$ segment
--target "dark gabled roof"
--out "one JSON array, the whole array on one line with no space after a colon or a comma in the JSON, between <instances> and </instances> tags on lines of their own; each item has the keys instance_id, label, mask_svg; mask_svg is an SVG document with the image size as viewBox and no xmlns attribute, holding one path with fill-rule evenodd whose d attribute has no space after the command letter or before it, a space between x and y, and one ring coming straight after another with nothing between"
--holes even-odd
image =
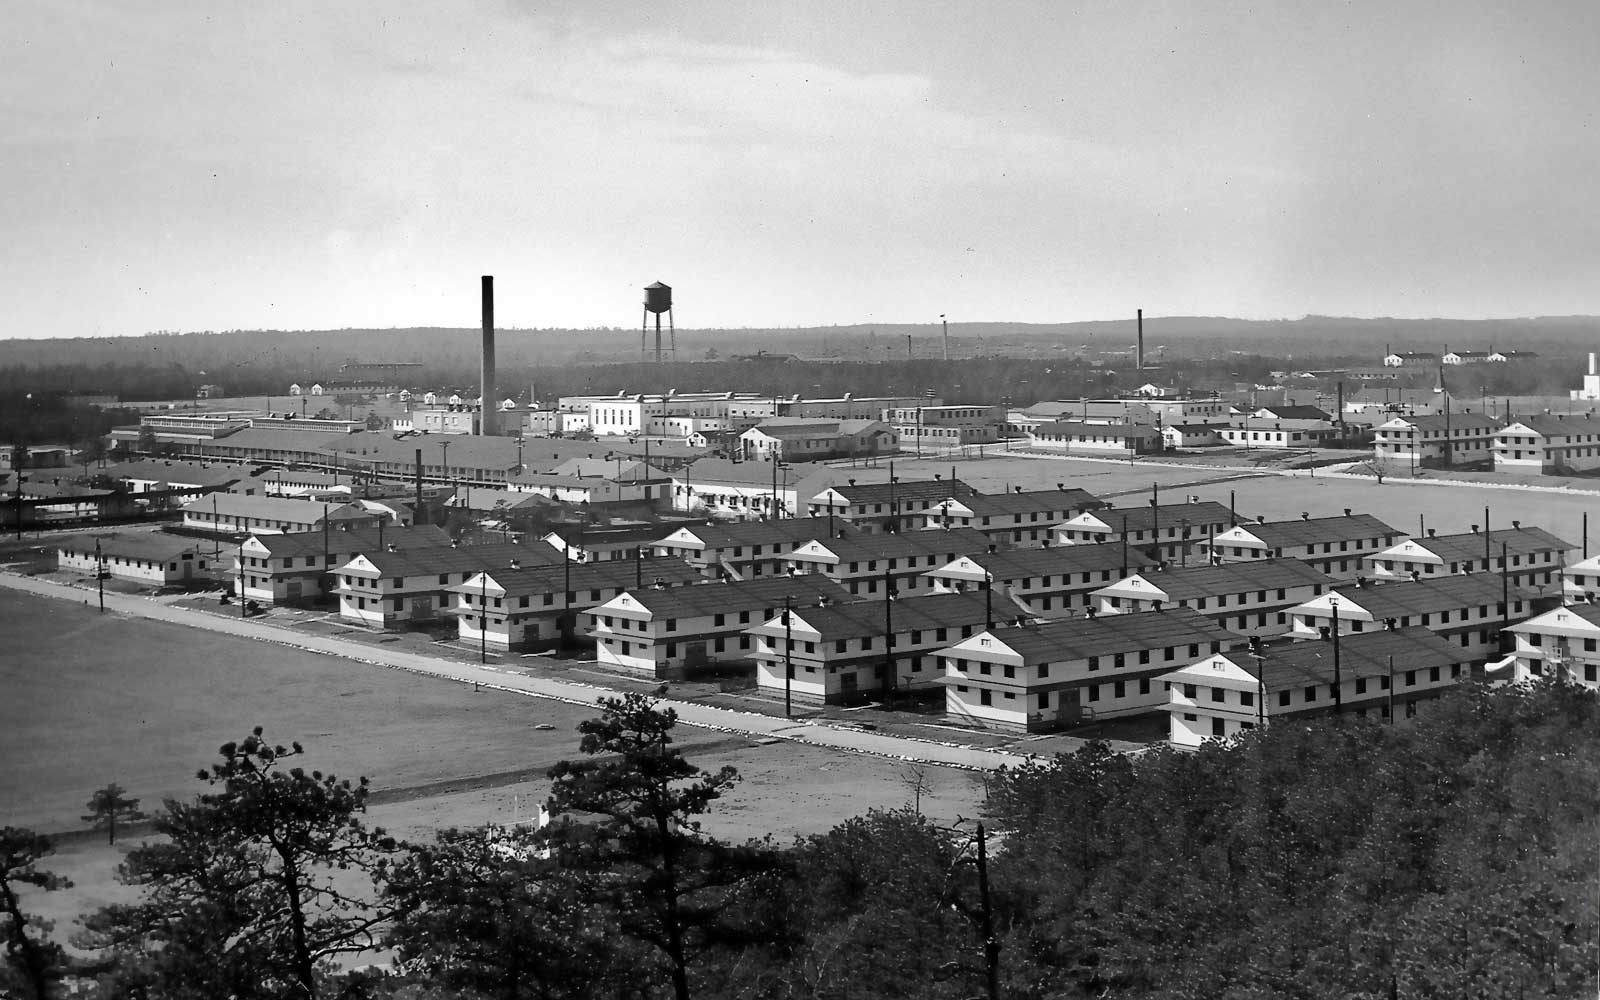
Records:
<instances>
[{"instance_id":1,"label":"dark gabled roof","mask_svg":"<svg viewBox=\"0 0 1600 1000\"><path fill-rule=\"evenodd\" d=\"M286 451L316 453L347 436L337 432L274 427L268 420L261 426L247 427L215 441L216 447L224 449L244 449L252 451Z\"/></svg>"},{"instance_id":2,"label":"dark gabled roof","mask_svg":"<svg viewBox=\"0 0 1600 1000\"><path fill-rule=\"evenodd\" d=\"M892 499L897 503L929 501L933 504L950 497L967 497L978 492L962 480L926 480L904 481L897 483L844 484L831 487L832 491L844 498L850 505L879 504L888 505Z\"/></svg>"},{"instance_id":3,"label":"dark gabled roof","mask_svg":"<svg viewBox=\"0 0 1600 1000\"><path fill-rule=\"evenodd\" d=\"M245 477L249 468L243 465L208 462L204 464L170 460L143 460L120 463L107 469L104 474L117 481L135 480L170 483L174 481L205 486L224 486Z\"/></svg>"},{"instance_id":4,"label":"dark gabled roof","mask_svg":"<svg viewBox=\"0 0 1600 1000\"><path fill-rule=\"evenodd\" d=\"M855 435L877 428L873 433L892 435L892 429L881 420L869 418L846 418L839 421L839 428L842 436Z\"/></svg>"},{"instance_id":5,"label":"dark gabled roof","mask_svg":"<svg viewBox=\"0 0 1600 1000\"><path fill-rule=\"evenodd\" d=\"M710 549L721 549L786 542L796 544L829 536L830 519L826 517L810 517L754 521L727 522L689 526L689 530ZM857 530L842 519L833 519L834 534ZM671 535L682 529L680 525L657 535L657 545L662 543Z\"/></svg>"},{"instance_id":6,"label":"dark gabled roof","mask_svg":"<svg viewBox=\"0 0 1600 1000\"><path fill-rule=\"evenodd\" d=\"M1251 523L1241 523L1238 527L1261 540L1269 549L1301 545L1318 544L1393 536L1398 537L1406 534L1367 514L1353 514L1346 516L1337 516Z\"/></svg>"},{"instance_id":7,"label":"dark gabled roof","mask_svg":"<svg viewBox=\"0 0 1600 1000\"><path fill-rule=\"evenodd\" d=\"M1451 413L1448 418L1442 414L1412 416L1402 415L1394 417L1385 423L1401 422L1421 431L1444 431L1448 428L1452 432L1469 428L1488 428L1497 427L1502 423L1499 419L1487 413Z\"/></svg>"},{"instance_id":8,"label":"dark gabled roof","mask_svg":"<svg viewBox=\"0 0 1600 1000\"><path fill-rule=\"evenodd\" d=\"M325 507L330 519L375 517L353 502L341 501L326 503L320 500L255 496L213 492L185 505L184 510L205 513L216 512L218 517L253 518L271 521L289 521L315 523L322 520Z\"/></svg>"},{"instance_id":9,"label":"dark gabled roof","mask_svg":"<svg viewBox=\"0 0 1600 1000\"><path fill-rule=\"evenodd\" d=\"M1160 526L1175 527L1187 520L1192 528L1202 525L1225 523L1236 517L1242 523L1247 518L1232 513L1227 506L1213 501L1202 501L1197 503L1165 504L1153 509L1147 505L1100 509L1078 516L1091 516L1097 518L1109 527L1114 535L1120 535L1125 518L1128 532L1133 533L1153 529L1159 516Z\"/></svg>"},{"instance_id":10,"label":"dark gabled roof","mask_svg":"<svg viewBox=\"0 0 1600 1000\"><path fill-rule=\"evenodd\" d=\"M465 486L456 488L454 493L446 502L446 506L477 513L494 511L498 508L508 513L527 513L537 509L560 507L561 502L536 493L480 487Z\"/></svg>"},{"instance_id":11,"label":"dark gabled roof","mask_svg":"<svg viewBox=\"0 0 1600 1000\"><path fill-rule=\"evenodd\" d=\"M1342 605L1353 604L1368 612L1377 621L1477 606L1497 606L1501 599L1503 583L1497 574L1462 574L1357 587L1345 586L1333 591ZM1525 599L1530 596L1516 587L1510 587L1512 599Z\"/></svg>"},{"instance_id":12,"label":"dark gabled roof","mask_svg":"<svg viewBox=\"0 0 1600 1000\"><path fill-rule=\"evenodd\" d=\"M1229 632L1202 615L1186 607L1167 610L1073 619L994 630L989 634L1014 650L1029 663L1080 659L1117 653L1184 645L1218 642L1229 644L1241 641L1239 636Z\"/></svg>"},{"instance_id":13,"label":"dark gabled roof","mask_svg":"<svg viewBox=\"0 0 1600 1000\"><path fill-rule=\"evenodd\" d=\"M673 480L694 488L709 487L724 483L740 486L759 486L772 487L774 470L773 463L757 461L734 461L716 458L703 458L693 462L673 475ZM827 466L804 463L780 463L777 468L777 483L780 490L792 487L819 473L829 471Z\"/></svg>"},{"instance_id":14,"label":"dark gabled roof","mask_svg":"<svg viewBox=\"0 0 1600 1000\"><path fill-rule=\"evenodd\" d=\"M539 547L508 543L493 543L475 546L428 545L407 548L396 546L361 553L362 557L374 565L382 577L402 577L477 571L497 567L509 567L513 560L526 565L536 563L542 568L549 567L548 558L544 553L530 554L530 550Z\"/></svg>"},{"instance_id":15,"label":"dark gabled roof","mask_svg":"<svg viewBox=\"0 0 1600 1000\"><path fill-rule=\"evenodd\" d=\"M747 430L744 434L761 434L775 438L831 437L836 438L842 436L840 421L836 419L816 418L770 418Z\"/></svg>"},{"instance_id":16,"label":"dark gabled roof","mask_svg":"<svg viewBox=\"0 0 1600 1000\"><path fill-rule=\"evenodd\" d=\"M850 604L862 600L828 578L817 574L805 574L792 577L760 577L749 580L673 587L659 590L648 586L642 589L631 588L625 592L642 606L654 619L695 617L758 610L765 612L783 607L786 599L795 607L818 606L823 599L830 604Z\"/></svg>"},{"instance_id":17,"label":"dark gabled roof","mask_svg":"<svg viewBox=\"0 0 1600 1000\"><path fill-rule=\"evenodd\" d=\"M1005 615L1016 612L1014 608L997 609L981 594L937 594L898 598L886 609L882 599L824 607L796 608L794 614L817 631L825 642L865 636L882 637L888 622L892 622L894 633L966 626L984 623L991 614ZM760 625L745 631L755 634L782 634L781 626L768 629Z\"/></svg>"},{"instance_id":18,"label":"dark gabled roof","mask_svg":"<svg viewBox=\"0 0 1600 1000\"><path fill-rule=\"evenodd\" d=\"M304 484L311 486L326 486L349 485L350 476L341 477L334 474L302 470L275 470L269 473L265 473L256 479L262 482L288 482L295 485Z\"/></svg>"},{"instance_id":19,"label":"dark gabled roof","mask_svg":"<svg viewBox=\"0 0 1600 1000\"><path fill-rule=\"evenodd\" d=\"M408 527L387 527L381 533L375 528L335 529L325 534L322 530L306 532L252 534L253 538L265 548L271 556L321 555L325 544L334 552L356 552L380 548L380 537L383 544L397 544L404 549L449 546L449 534L442 529L431 525Z\"/></svg>"},{"instance_id":20,"label":"dark gabled roof","mask_svg":"<svg viewBox=\"0 0 1600 1000\"><path fill-rule=\"evenodd\" d=\"M358 432L345 435L324 434L322 451L352 464L395 463L414 467L417 448L423 451L423 465L442 466L447 455L449 468L458 472L479 469L506 472L515 471L519 454L517 439L509 437L457 434L452 435L434 434L409 435L397 441L392 432ZM525 442L522 461L529 466L552 442L541 439L536 442ZM586 454L596 447L591 441L583 445Z\"/></svg>"},{"instance_id":21,"label":"dark gabled roof","mask_svg":"<svg viewBox=\"0 0 1600 1000\"><path fill-rule=\"evenodd\" d=\"M43 499L89 500L106 498L114 495L116 491L89 487L72 483L58 484L30 479L22 483L20 491L24 497ZM36 469L33 474L38 474Z\"/></svg>"},{"instance_id":22,"label":"dark gabled roof","mask_svg":"<svg viewBox=\"0 0 1600 1000\"><path fill-rule=\"evenodd\" d=\"M533 487L560 487L590 490L602 490L611 483L621 483L625 480L611 477L571 475L552 472L531 472L524 474L517 479L518 484ZM650 480L626 480L630 482L647 482ZM538 495L530 492L523 494L530 497Z\"/></svg>"},{"instance_id":23,"label":"dark gabled roof","mask_svg":"<svg viewBox=\"0 0 1600 1000\"><path fill-rule=\"evenodd\" d=\"M1497 559L1504 543L1507 555L1524 555L1555 550L1570 550L1576 546L1540 528L1525 527L1518 529L1500 529L1489 532L1487 550L1492 558ZM1409 539L1415 544L1437 555L1446 562L1472 561L1482 559L1486 550L1486 538L1484 533L1469 532ZM1383 553L1378 553L1368 558L1382 557Z\"/></svg>"},{"instance_id":24,"label":"dark gabled roof","mask_svg":"<svg viewBox=\"0 0 1600 1000\"><path fill-rule=\"evenodd\" d=\"M1600 626L1600 605L1583 602L1556 607L1544 614L1508 627L1511 631L1526 632L1540 631L1550 623L1536 624L1547 615L1558 611L1573 615L1591 625Z\"/></svg>"},{"instance_id":25,"label":"dark gabled roof","mask_svg":"<svg viewBox=\"0 0 1600 1000\"><path fill-rule=\"evenodd\" d=\"M1436 666L1468 662L1473 657L1459 646L1425 628L1411 627L1402 629L1346 634L1340 638L1340 671L1342 678L1383 677L1389 674L1392 662L1396 673ZM1299 640L1268 643L1260 661L1237 652L1228 656L1245 669L1256 672L1258 662L1269 692L1333 682L1334 670L1331 641Z\"/></svg>"},{"instance_id":26,"label":"dark gabled roof","mask_svg":"<svg viewBox=\"0 0 1600 1000\"><path fill-rule=\"evenodd\" d=\"M1148 583L1166 593L1172 602L1217 595L1318 585L1332 585L1333 578L1297 559L1286 558L1182 568L1170 567L1160 572L1145 572L1138 574Z\"/></svg>"},{"instance_id":27,"label":"dark gabled roof","mask_svg":"<svg viewBox=\"0 0 1600 1000\"><path fill-rule=\"evenodd\" d=\"M1269 405L1258 407L1248 412L1257 413L1266 412L1271 414L1274 418L1286 420L1331 421L1332 417L1326 412L1315 406L1300 405Z\"/></svg>"},{"instance_id":28,"label":"dark gabled roof","mask_svg":"<svg viewBox=\"0 0 1600 1000\"><path fill-rule=\"evenodd\" d=\"M58 550L68 554L93 555L98 540L102 557L107 559L115 557L163 562L176 558L185 552L194 551L201 547L201 543L195 539L154 532L114 533L98 535L80 535L65 539L58 545Z\"/></svg>"},{"instance_id":29,"label":"dark gabled roof","mask_svg":"<svg viewBox=\"0 0 1600 1000\"><path fill-rule=\"evenodd\" d=\"M861 534L838 538L824 538L817 539L845 562L895 558L933 554L947 554L951 558L963 554L985 552L990 542L987 536L973 528L961 527L948 530L938 529L908 531L895 533Z\"/></svg>"},{"instance_id":30,"label":"dark gabled roof","mask_svg":"<svg viewBox=\"0 0 1600 1000\"><path fill-rule=\"evenodd\" d=\"M1015 549L972 554L967 557L985 569L993 579L1006 582L1037 577L1098 572L1109 570L1120 572L1125 560L1130 573L1158 566L1159 562L1130 547L1125 554L1120 544L1085 544L1044 548Z\"/></svg>"},{"instance_id":31,"label":"dark gabled roof","mask_svg":"<svg viewBox=\"0 0 1600 1000\"><path fill-rule=\"evenodd\" d=\"M1080 435L1100 438L1104 437L1143 438L1158 435L1160 431L1153 424L1113 423L1087 423L1080 421L1055 421L1039 425L1031 432L1036 436L1063 436Z\"/></svg>"},{"instance_id":32,"label":"dark gabled roof","mask_svg":"<svg viewBox=\"0 0 1600 1000\"><path fill-rule=\"evenodd\" d=\"M636 544L650 546L663 537L664 525L657 523L599 527L590 525L579 531L575 526L567 525L556 526L546 533L571 544L574 548L587 547L621 544ZM672 531L685 527L697 528L703 525L704 521L679 522Z\"/></svg>"},{"instance_id":33,"label":"dark gabled roof","mask_svg":"<svg viewBox=\"0 0 1600 1000\"><path fill-rule=\"evenodd\" d=\"M1569 420L1557 415L1514 416L1508 426L1502 428L1498 433L1515 433L1514 428L1519 425L1539 435L1547 437L1564 437L1588 434L1600 434L1600 422L1586 414Z\"/></svg>"},{"instance_id":34,"label":"dark gabled roof","mask_svg":"<svg viewBox=\"0 0 1600 1000\"><path fill-rule=\"evenodd\" d=\"M1100 507L1102 503L1091 493L1080 488L1052 489L992 494L977 494L947 498L961 504L971 510L975 516L1002 516L1037 512L1076 511ZM940 510L937 502L924 513L933 514Z\"/></svg>"},{"instance_id":35,"label":"dark gabled roof","mask_svg":"<svg viewBox=\"0 0 1600 1000\"><path fill-rule=\"evenodd\" d=\"M525 564L519 569L512 570L507 566L486 567L492 580L503 589L508 597L557 593L569 588L575 593L583 590L636 587L639 579L647 589L658 584L668 587L688 586L703 581L700 573L678 558L655 557L642 560L612 560L588 563L573 562L568 568L561 565L531 567ZM473 588L465 583L448 589L459 592L471 592Z\"/></svg>"}]
</instances>

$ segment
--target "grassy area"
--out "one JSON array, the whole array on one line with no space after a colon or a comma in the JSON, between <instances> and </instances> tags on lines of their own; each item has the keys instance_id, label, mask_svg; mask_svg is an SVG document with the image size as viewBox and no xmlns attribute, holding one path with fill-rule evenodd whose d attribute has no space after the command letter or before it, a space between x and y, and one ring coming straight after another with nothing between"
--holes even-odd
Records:
<instances>
[{"instance_id":1,"label":"grassy area","mask_svg":"<svg viewBox=\"0 0 1600 1000\"><path fill-rule=\"evenodd\" d=\"M93 789L115 780L149 804L200 791L193 772L213 759L216 747L260 724L278 741L301 740L307 747L306 765L352 777L365 774L392 805L392 822L449 825L510 817L511 795L542 799L542 773L558 760L576 754L576 725L594 710L537 699L495 693L366 664L149 621L98 614L92 606L0 591L0 633L8 637L7 655L0 659L0 737L0 821L56 831L76 826ZM788 745L769 746L688 728L680 741L691 758L711 768L732 763L751 778L732 800L744 830L780 835L817 831L873 805L898 805L894 791L899 764ZM457 815L426 801L475 791L503 801L504 808ZM974 808L964 775L951 813ZM833 761L849 764L849 780L839 781L818 768ZM421 786L427 794L408 796L394 793Z\"/></svg>"},{"instance_id":2,"label":"grassy area","mask_svg":"<svg viewBox=\"0 0 1600 1000\"><path fill-rule=\"evenodd\" d=\"M437 828L527 819L548 794L547 768L577 753L576 725L594 710L500 693L361 663L139 619L100 614L91 606L0 590L0 631L7 643L0 670L0 823L53 831L80 829L84 806L94 789L115 780L153 809L165 798L188 798L204 789L194 772L215 759L216 747L261 723L277 741L300 740L308 751L304 766L372 779L375 792L369 820L411 840L426 839ZM707 831L734 840L772 836L781 841L825 830L872 807L899 807L911 798L906 764L797 744L765 744L726 734L685 728L678 741L692 761L709 769L735 765L744 779L707 817ZM68 837L46 865L77 883L70 891L27 894L29 910L57 922L56 937L66 942L77 916L135 895L116 880L115 869L141 832L111 848L97 838ZM963 771L926 767L923 811L943 823L975 814L982 796L981 778Z\"/></svg>"}]
</instances>

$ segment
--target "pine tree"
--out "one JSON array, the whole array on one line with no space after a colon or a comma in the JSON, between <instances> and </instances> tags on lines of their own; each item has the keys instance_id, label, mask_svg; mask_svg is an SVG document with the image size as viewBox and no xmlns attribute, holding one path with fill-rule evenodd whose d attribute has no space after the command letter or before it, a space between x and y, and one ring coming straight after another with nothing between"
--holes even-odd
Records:
<instances>
[{"instance_id":1,"label":"pine tree","mask_svg":"<svg viewBox=\"0 0 1600 1000\"><path fill-rule=\"evenodd\" d=\"M0 967L0 995L13 995L7 990L15 990L17 996L46 1000L53 995L67 964L62 947L44 938L52 927L51 922L27 915L22 909L17 890L22 885L51 890L71 887L71 881L38 866L38 861L54 852L49 838L30 830L8 826L0 829L0 934L5 948L5 965Z\"/></svg>"},{"instance_id":2,"label":"pine tree","mask_svg":"<svg viewBox=\"0 0 1600 1000\"><path fill-rule=\"evenodd\" d=\"M108 829L108 844L115 844L118 818L128 821L141 819L146 815L138 809L139 799L126 796L126 790L113 781L104 788L97 790L86 805L89 812L82 817L84 821L91 822L96 830L103 826Z\"/></svg>"},{"instance_id":3,"label":"pine tree","mask_svg":"<svg viewBox=\"0 0 1600 1000\"><path fill-rule=\"evenodd\" d=\"M113 979L168 997L292 997L314 1000L318 991L318 964L334 956L373 948L388 911L355 894L335 874L343 870L372 870L396 845L378 829L368 830L359 819L369 793L365 777L356 784L282 763L305 752L297 742L287 747L267 743L259 726L245 740L220 747L220 761L198 775L214 789L189 804L169 801L154 825L162 838L131 852L121 872L123 879L146 889L144 902L105 909L86 922L96 942L112 952Z\"/></svg>"},{"instance_id":4,"label":"pine tree","mask_svg":"<svg viewBox=\"0 0 1600 1000\"><path fill-rule=\"evenodd\" d=\"M550 771L554 784L548 809L555 820L546 832L556 863L586 877L591 896L608 904L623 933L658 952L677 1000L688 1000L690 955L738 932L720 919L732 888L762 867L761 851L731 848L701 834L699 818L739 777L731 766L709 774L689 762L671 744L677 717L672 709L659 710L648 696L632 694L601 700L602 716L582 722L580 750L594 760L560 762ZM595 814L599 821L592 824L568 821L575 814Z\"/></svg>"}]
</instances>

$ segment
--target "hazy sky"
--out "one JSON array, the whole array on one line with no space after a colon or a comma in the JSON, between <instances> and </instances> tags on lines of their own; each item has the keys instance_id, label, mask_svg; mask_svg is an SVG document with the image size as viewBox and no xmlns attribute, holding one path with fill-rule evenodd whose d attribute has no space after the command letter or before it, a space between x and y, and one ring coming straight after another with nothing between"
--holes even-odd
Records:
<instances>
[{"instance_id":1,"label":"hazy sky","mask_svg":"<svg viewBox=\"0 0 1600 1000\"><path fill-rule=\"evenodd\" d=\"M501 326L634 326L644 284L661 279L676 288L678 324L687 327L983 320L1066 321L1146 314L1272 317L1323 314L1470 317L1600 312L1600 3L1590 0L1227 3L796 0L371 2L10 0L0 44L0 273L5 291L0 337L77 336L208 329L476 324L479 274L495 274Z\"/></svg>"}]
</instances>

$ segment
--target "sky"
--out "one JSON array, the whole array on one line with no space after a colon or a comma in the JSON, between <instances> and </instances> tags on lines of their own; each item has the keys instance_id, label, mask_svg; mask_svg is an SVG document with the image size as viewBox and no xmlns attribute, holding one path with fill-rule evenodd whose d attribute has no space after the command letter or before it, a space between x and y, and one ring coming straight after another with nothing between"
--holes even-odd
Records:
<instances>
[{"instance_id":1,"label":"sky","mask_svg":"<svg viewBox=\"0 0 1600 1000\"><path fill-rule=\"evenodd\" d=\"M1182 2L1032 0L739 2L235 0L11 0L0 44L0 338L106 336L158 331L477 325L480 274L494 274L500 327L630 327L641 321L642 286L659 279L675 288L675 324L687 328L960 321L1061 322L1145 315L1491 317L1600 313L1600 58L1600 5L1591 0Z\"/></svg>"}]
</instances>

